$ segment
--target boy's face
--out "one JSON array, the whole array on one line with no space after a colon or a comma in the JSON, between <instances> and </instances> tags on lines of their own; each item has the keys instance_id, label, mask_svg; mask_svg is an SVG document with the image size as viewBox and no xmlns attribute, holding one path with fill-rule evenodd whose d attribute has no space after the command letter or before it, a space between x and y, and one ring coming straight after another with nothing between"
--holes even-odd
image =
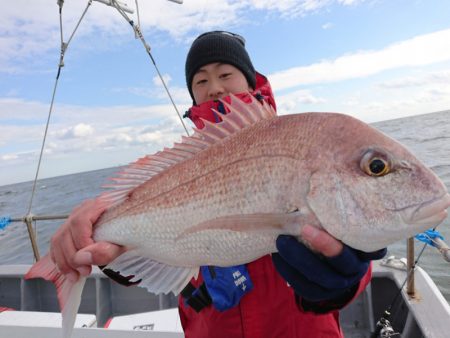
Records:
<instances>
[{"instance_id":1,"label":"boy's face","mask_svg":"<svg viewBox=\"0 0 450 338\"><path fill-rule=\"evenodd\" d=\"M219 63L211 63L200 68L194 76L192 82L192 90L196 104L200 104L210 100L214 100L233 94L251 91L252 90L242 72L237 68L229 64Z\"/></svg>"}]
</instances>

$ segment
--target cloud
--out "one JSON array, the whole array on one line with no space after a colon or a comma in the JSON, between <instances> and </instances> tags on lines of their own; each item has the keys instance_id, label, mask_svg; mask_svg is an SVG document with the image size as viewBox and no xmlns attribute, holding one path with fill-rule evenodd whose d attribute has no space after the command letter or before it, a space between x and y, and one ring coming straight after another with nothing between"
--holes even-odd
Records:
<instances>
[{"instance_id":1,"label":"cloud","mask_svg":"<svg viewBox=\"0 0 450 338\"><path fill-rule=\"evenodd\" d=\"M60 36L58 8L55 0L16 0L13 4L3 7L0 16L0 72L9 73L36 71L36 66L40 65L39 69L49 67L37 56L49 54L58 55ZM216 26L218 22L225 26L234 26L239 20L237 14L243 5L236 1L218 1L212 6L206 1L187 1L181 6L168 1L160 0L156 1L139 1L139 7L140 18L138 19L134 1L126 1L134 10L134 14L129 14L131 20L140 25L144 35L149 34L156 39L165 33L178 40L187 37L190 33L209 29ZM87 11L69 45L69 49L100 49L107 50L125 39L129 40L134 34L126 20L113 8L95 1L88 7L88 1L65 1L62 10L62 15L64 42L68 42L84 11L87 7Z\"/></svg>"},{"instance_id":2,"label":"cloud","mask_svg":"<svg viewBox=\"0 0 450 338\"><path fill-rule=\"evenodd\" d=\"M281 90L288 89L303 85L307 85L321 83L328 83L370 76L384 71L411 66L422 66L445 61L450 60L450 29L418 36L398 43L393 44L383 49L374 51L362 51L342 56L332 60L325 60L308 66L296 67L269 75L272 84L275 90Z\"/></svg>"},{"instance_id":3,"label":"cloud","mask_svg":"<svg viewBox=\"0 0 450 338\"><path fill-rule=\"evenodd\" d=\"M152 79L153 84L158 87L163 87L163 84L160 77L158 76L154 76ZM167 86L169 85L171 80L172 80L171 76L168 74L164 74L163 73L162 78L164 82Z\"/></svg>"},{"instance_id":4,"label":"cloud","mask_svg":"<svg viewBox=\"0 0 450 338\"><path fill-rule=\"evenodd\" d=\"M46 104L36 101L25 100L20 98L0 98L0 125L6 123L6 121L26 121L29 123L36 122L34 123L39 123L47 117L49 106Z\"/></svg>"},{"instance_id":5,"label":"cloud","mask_svg":"<svg viewBox=\"0 0 450 338\"><path fill-rule=\"evenodd\" d=\"M161 102L168 102L168 96L166 91L159 77L154 77L152 81L153 85L149 84L150 85L137 86L121 88L116 88L112 89L113 92L120 93L125 93L134 95L139 97L143 97L154 100L155 99L161 100ZM170 84L171 79L169 75L164 75L163 77L169 90L171 95L175 102L181 106L189 106L191 101L190 95L186 87L180 87Z\"/></svg>"},{"instance_id":6,"label":"cloud","mask_svg":"<svg viewBox=\"0 0 450 338\"><path fill-rule=\"evenodd\" d=\"M94 128L90 125L84 123L80 123L76 125L75 126L63 129L56 132L59 138L63 139L84 138L93 134L94 134Z\"/></svg>"},{"instance_id":7,"label":"cloud","mask_svg":"<svg viewBox=\"0 0 450 338\"><path fill-rule=\"evenodd\" d=\"M338 0L338 3L343 5L346 6L352 6L363 2L366 0Z\"/></svg>"},{"instance_id":8,"label":"cloud","mask_svg":"<svg viewBox=\"0 0 450 338\"><path fill-rule=\"evenodd\" d=\"M367 122L372 122L407 116L434 112L448 110L450 106L450 81L445 81L445 74L449 71L444 68L442 71L435 71L421 74L421 76L412 77L408 76L395 78L389 81L384 81L382 85L389 84L389 86L383 86L378 83L363 86L352 94L345 91L341 94L335 94L331 88L327 99L327 103L332 109L352 114Z\"/></svg>"},{"instance_id":9,"label":"cloud","mask_svg":"<svg viewBox=\"0 0 450 338\"><path fill-rule=\"evenodd\" d=\"M423 73L396 79L383 82L378 85L382 88L393 89L404 88L425 86L431 84L446 84L450 83L450 70L442 70L438 72L432 72L424 74Z\"/></svg>"},{"instance_id":10,"label":"cloud","mask_svg":"<svg viewBox=\"0 0 450 338\"><path fill-rule=\"evenodd\" d=\"M171 104L160 105L146 106L89 107L70 105L57 105L49 127L44 156L45 161L49 163L55 159L66 159L68 164L76 160L77 155L99 153L98 162L102 161L99 152L123 152L126 159L131 160L137 154L147 153L151 149L157 150L170 145L185 132ZM6 98L0 100L8 109L0 109L4 114L0 115L0 167L8 166L12 168L36 162L39 156L45 126L47 105L39 102ZM25 119L35 117L35 112L40 112L41 118L31 123ZM14 109L17 114L8 114L9 109ZM20 119L10 120L11 116L18 115ZM105 163L104 167L112 163L113 158L111 154L109 163Z\"/></svg>"},{"instance_id":11,"label":"cloud","mask_svg":"<svg viewBox=\"0 0 450 338\"><path fill-rule=\"evenodd\" d=\"M297 113L305 110L305 106L308 105L308 106L325 102L325 99L316 97L308 90L299 90L288 94L277 96L277 110L279 115Z\"/></svg>"},{"instance_id":12,"label":"cloud","mask_svg":"<svg viewBox=\"0 0 450 338\"><path fill-rule=\"evenodd\" d=\"M357 1L327 0L247 0L241 1L231 0L215 1L213 7L210 0L189 0L180 5L165 0L139 1L139 17L138 19L134 1L129 0L125 2L134 10L134 14L128 14L135 24L139 24L144 36L150 35L153 41L163 44L168 43L167 34L177 42L190 43L197 33L221 27L233 28L254 20L252 11L256 10L282 17L298 17L324 9L335 4L346 6ZM15 0L13 5L3 6L0 14L0 72L7 73L40 72L53 70L60 48L60 36L58 7L55 0ZM62 11L64 42L68 42L71 35L78 23L84 10L88 9L69 45L69 49L96 51L108 50L135 35L130 26L115 9L96 1L87 7L88 1L65 1ZM55 55L50 64L48 58L38 57L47 54Z\"/></svg>"},{"instance_id":13,"label":"cloud","mask_svg":"<svg viewBox=\"0 0 450 338\"><path fill-rule=\"evenodd\" d=\"M304 16L309 13L315 12L332 4L335 1L329 0L300 0L302 1L294 0L267 0L263 1L257 0L251 0L250 2L253 7L260 10L273 11L277 12L283 17L296 18L294 17Z\"/></svg>"},{"instance_id":14,"label":"cloud","mask_svg":"<svg viewBox=\"0 0 450 338\"><path fill-rule=\"evenodd\" d=\"M18 154L6 154L2 156L1 155L1 159L4 161L14 160L18 158Z\"/></svg>"}]
</instances>

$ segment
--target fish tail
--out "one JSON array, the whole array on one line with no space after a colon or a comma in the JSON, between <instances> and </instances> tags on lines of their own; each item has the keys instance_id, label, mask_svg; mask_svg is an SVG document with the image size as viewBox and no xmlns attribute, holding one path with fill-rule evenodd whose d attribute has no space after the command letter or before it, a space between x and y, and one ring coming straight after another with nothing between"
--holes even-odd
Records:
<instances>
[{"instance_id":1,"label":"fish tail","mask_svg":"<svg viewBox=\"0 0 450 338\"><path fill-rule=\"evenodd\" d=\"M40 278L50 281L55 285L62 316L62 320L63 338L70 338L72 333L76 317L81 300L81 294L87 277L81 277L75 282L70 281L67 277L58 270L54 262L50 258L48 254L32 266L25 276L25 279Z\"/></svg>"}]
</instances>

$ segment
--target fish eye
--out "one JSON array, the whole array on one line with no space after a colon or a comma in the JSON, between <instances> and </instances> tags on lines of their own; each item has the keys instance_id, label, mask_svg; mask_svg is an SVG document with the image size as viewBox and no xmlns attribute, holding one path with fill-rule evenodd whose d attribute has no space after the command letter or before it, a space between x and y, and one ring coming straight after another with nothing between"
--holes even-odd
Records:
<instances>
[{"instance_id":1,"label":"fish eye","mask_svg":"<svg viewBox=\"0 0 450 338\"><path fill-rule=\"evenodd\" d=\"M381 156L377 156L373 153L369 151L362 159L360 165L361 169L368 175L376 177L383 176L387 174L391 171L391 167L388 161Z\"/></svg>"},{"instance_id":2,"label":"fish eye","mask_svg":"<svg viewBox=\"0 0 450 338\"><path fill-rule=\"evenodd\" d=\"M382 159L378 158L373 158L369 164L369 166L370 174L374 176L381 176L386 174L389 170L389 166L387 162Z\"/></svg>"}]
</instances>

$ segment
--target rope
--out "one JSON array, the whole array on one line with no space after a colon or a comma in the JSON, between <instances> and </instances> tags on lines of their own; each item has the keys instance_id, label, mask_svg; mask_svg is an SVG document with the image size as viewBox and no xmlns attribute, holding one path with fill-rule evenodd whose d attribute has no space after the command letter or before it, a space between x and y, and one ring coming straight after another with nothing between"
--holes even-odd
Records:
<instances>
[{"instance_id":1,"label":"rope","mask_svg":"<svg viewBox=\"0 0 450 338\"><path fill-rule=\"evenodd\" d=\"M0 230L2 230L6 228L6 226L7 226L12 222L10 217L1 217L0 220Z\"/></svg>"},{"instance_id":2,"label":"rope","mask_svg":"<svg viewBox=\"0 0 450 338\"><path fill-rule=\"evenodd\" d=\"M137 26L140 27L141 27L140 19L140 15L139 8L138 0L135 0L136 9L137 21ZM135 37L138 38L138 36Z\"/></svg>"},{"instance_id":3,"label":"rope","mask_svg":"<svg viewBox=\"0 0 450 338\"><path fill-rule=\"evenodd\" d=\"M139 25L135 25L133 21L128 17L124 11L119 5L116 0L111 0L112 5L113 5L124 18L132 27L134 31L136 36L140 39L156 70L159 77L172 104L187 135L189 137L189 132L176 105L165 81L162 76L152 55L150 46L146 42L141 30L140 29ZM134 0L136 1L137 13L139 13L138 5L138 0ZM138 24L139 22L139 14L138 15Z\"/></svg>"},{"instance_id":4,"label":"rope","mask_svg":"<svg viewBox=\"0 0 450 338\"><path fill-rule=\"evenodd\" d=\"M38 163L35 176L33 183L31 195L29 204L27 214L30 214L32 207L33 201L35 194L36 186L42 160L43 153L47 136L52 112L58 83L61 70L64 65L64 56L69 44L78 28L88 9L92 2L92 0L89 0L86 7L79 20L67 43L63 43L62 15L62 11L63 1L58 1L59 9L60 32L61 36L61 49L60 60L53 90L52 97L49 110L45 129L39 157Z\"/></svg>"},{"instance_id":5,"label":"rope","mask_svg":"<svg viewBox=\"0 0 450 338\"><path fill-rule=\"evenodd\" d=\"M64 66L64 59L65 53L77 30L92 3L93 0L89 0L81 16L67 42L66 44L64 41L63 34L62 11L64 0L59 0L57 3L59 7L60 38L61 44L61 48L60 59L50 105L45 128L44 135L41 147L38 163L34 180L29 204L27 214L30 214L32 207L36 189L37 180L39 176L40 168L49 126L53 109L56 92L62 67ZM132 27L134 30L136 35L142 42L150 58L164 87L186 133L189 137L189 133L178 109L162 76L150 51L150 47L146 42L139 26L135 26L132 20L127 16L125 12L117 2L116 0L111 0L111 3ZM140 22L138 0L135 0L136 4L138 20L138 25Z\"/></svg>"},{"instance_id":6,"label":"rope","mask_svg":"<svg viewBox=\"0 0 450 338\"><path fill-rule=\"evenodd\" d=\"M438 238L442 239L443 241L444 237L440 234L440 232L433 229L430 229L426 231L415 236L416 239L434 247L437 247L435 239Z\"/></svg>"},{"instance_id":7,"label":"rope","mask_svg":"<svg viewBox=\"0 0 450 338\"><path fill-rule=\"evenodd\" d=\"M416 235L415 238L437 249L442 255L444 259L448 262L450 262L450 248L444 241L444 237L437 230L433 229L429 229L423 233Z\"/></svg>"},{"instance_id":8,"label":"rope","mask_svg":"<svg viewBox=\"0 0 450 338\"><path fill-rule=\"evenodd\" d=\"M36 222L34 225L34 230L32 226L32 218L31 211L36 190L37 180L39 176L40 168L48 132L50 122L53 109L56 92L62 67L64 66L64 55L81 22L85 15L93 0L89 0L86 7L76 25L67 43L64 43L62 17L62 9L64 1L61 0L56 2L59 7L60 38L61 42L61 47L60 58L56 77L47 119L43 138L37 167L33 183L29 205L25 222L27 224L30 240L36 260L40 258L36 240Z\"/></svg>"},{"instance_id":9,"label":"rope","mask_svg":"<svg viewBox=\"0 0 450 338\"><path fill-rule=\"evenodd\" d=\"M33 182L31 194L26 216L18 219L12 219L8 217L0 218L0 229L4 229L10 222L18 221L27 222L46 219L56 219L67 218L67 216L35 216L31 215L31 211L36 191L37 181L39 174L44 150L47 137L57 89L62 67L64 67L64 57L68 47L93 1L94 0L89 0L76 25L67 42L64 42L62 10L65 0L58 0L57 4L59 7L59 17L60 39L61 48L60 53L60 58L53 90L42 142L39 157L37 168ZM116 0L110 0L110 4L118 10L118 11L132 27L135 32L136 36L140 39L152 61L160 79L181 122L188 136L189 136L189 133L171 95L169 90L162 76L150 51L150 47L146 42L140 28L140 18L138 2L139 1L135 0L137 12L138 26L135 26L133 22L125 13L125 9L121 7ZM30 232L30 240L33 242L35 235ZM33 232L36 233L36 228ZM101 2L106 3L102 1L98 0Z\"/></svg>"}]
</instances>

